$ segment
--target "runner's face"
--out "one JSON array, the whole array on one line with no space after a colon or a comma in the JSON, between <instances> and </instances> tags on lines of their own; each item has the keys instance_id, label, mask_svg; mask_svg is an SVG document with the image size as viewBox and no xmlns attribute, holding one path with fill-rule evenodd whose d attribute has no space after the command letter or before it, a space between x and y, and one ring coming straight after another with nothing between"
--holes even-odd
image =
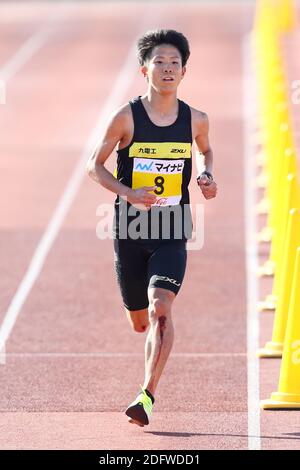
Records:
<instances>
[{"instance_id":1,"label":"runner's face","mask_svg":"<svg viewBox=\"0 0 300 470\"><path fill-rule=\"evenodd\" d=\"M156 46L153 50L147 64L142 67L142 72L148 79L149 85L156 89L158 91L165 94L175 92L185 73L186 68L182 66L182 59L180 53L176 47L167 44L165 45Z\"/></svg>"}]
</instances>

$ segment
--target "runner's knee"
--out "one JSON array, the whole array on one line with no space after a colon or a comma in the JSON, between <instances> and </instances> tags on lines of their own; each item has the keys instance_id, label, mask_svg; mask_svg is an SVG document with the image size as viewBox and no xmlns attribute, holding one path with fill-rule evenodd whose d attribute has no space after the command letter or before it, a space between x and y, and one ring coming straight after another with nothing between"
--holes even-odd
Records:
<instances>
[{"instance_id":1,"label":"runner's knee","mask_svg":"<svg viewBox=\"0 0 300 470\"><path fill-rule=\"evenodd\" d=\"M134 324L132 325L135 332L142 333L146 331L148 325Z\"/></svg>"},{"instance_id":2,"label":"runner's knee","mask_svg":"<svg viewBox=\"0 0 300 470\"><path fill-rule=\"evenodd\" d=\"M146 309L138 311L132 311L125 309L126 311L127 317L130 323L130 324L135 332L141 333L145 332L149 324L148 315L148 310Z\"/></svg>"},{"instance_id":3,"label":"runner's knee","mask_svg":"<svg viewBox=\"0 0 300 470\"><path fill-rule=\"evenodd\" d=\"M162 296L163 297L157 297L153 298L150 302L149 315L150 321L155 319L159 317L165 316L170 312L171 304L171 303L166 297Z\"/></svg>"}]
</instances>

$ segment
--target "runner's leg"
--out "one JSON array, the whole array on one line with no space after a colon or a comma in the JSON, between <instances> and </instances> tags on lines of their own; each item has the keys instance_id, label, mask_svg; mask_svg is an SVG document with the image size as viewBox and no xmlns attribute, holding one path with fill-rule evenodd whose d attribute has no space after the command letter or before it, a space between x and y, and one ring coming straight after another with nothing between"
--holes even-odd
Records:
<instances>
[{"instance_id":1,"label":"runner's leg","mask_svg":"<svg viewBox=\"0 0 300 470\"><path fill-rule=\"evenodd\" d=\"M149 314L150 327L145 345L145 375L144 388L154 395L159 380L166 362L169 356L172 347L174 335L174 331L171 312L172 304L181 287L185 274L187 254L185 241L177 241L171 240L168 242L161 242L150 258L148 264L148 276L149 280L148 293L149 304L148 308Z\"/></svg>"},{"instance_id":2,"label":"runner's leg","mask_svg":"<svg viewBox=\"0 0 300 470\"><path fill-rule=\"evenodd\" d=\"M149 303L149 314L150 328L146 339L145 348L145 380L143 385L143 389L147 389L154 396L157 385L173 345L174 331L171 314L171 309L175 294L167 289L150 287L148 291Z\"/></svg>"}]
</instances>

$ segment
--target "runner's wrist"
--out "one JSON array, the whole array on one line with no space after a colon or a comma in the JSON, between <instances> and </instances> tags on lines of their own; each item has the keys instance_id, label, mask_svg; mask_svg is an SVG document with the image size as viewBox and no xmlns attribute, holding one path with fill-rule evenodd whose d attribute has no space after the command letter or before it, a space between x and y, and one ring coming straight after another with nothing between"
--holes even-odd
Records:
<instances>
[{"instance_id":1,"label":"runner's wrist","mask_svg":"<svg viewBox=\"0 0 300 470\"><path fill-rule=\"evenodd\" d=\"M204 170L206 171L204 171L199 175L198 175L196 179L198 184L199 184L201 177L205 175L209 180L213 181L213 176L211 172Z\"/></svg>"},{"instance_id":2,"label":"runner's wrist","mask_svg":"<svg viewBox=\"0 0 300 470\"><path fill-rule=\"evenodd\" d=\"M133 195L134 190L131 188L127 186L123 185L124 187L124 191L123 189L120 195L124 197L129 198Z\"/></svg>"}]
</instances>

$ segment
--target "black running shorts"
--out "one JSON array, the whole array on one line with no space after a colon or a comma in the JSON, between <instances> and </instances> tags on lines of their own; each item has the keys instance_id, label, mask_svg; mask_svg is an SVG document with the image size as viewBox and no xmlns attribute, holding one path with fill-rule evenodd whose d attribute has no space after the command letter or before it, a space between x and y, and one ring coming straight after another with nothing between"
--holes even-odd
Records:
<instances>
[{"instance_id":1,"label":"black running shorts","mask_svg":"<svg viewBox=\"0 0 300 470\"><path fill-rule=\"evenodd\" d=\"M130 239L114 239L115 263L115 268L118 282L122 295L124 306L130 310L140 310L148 307L148 298L147 291L149 287L157 287L169 290L176 294L178 293L184 278L187 256L185 240L152 240L148 242L136 242Z\"/></svg>"}]
</instances>

